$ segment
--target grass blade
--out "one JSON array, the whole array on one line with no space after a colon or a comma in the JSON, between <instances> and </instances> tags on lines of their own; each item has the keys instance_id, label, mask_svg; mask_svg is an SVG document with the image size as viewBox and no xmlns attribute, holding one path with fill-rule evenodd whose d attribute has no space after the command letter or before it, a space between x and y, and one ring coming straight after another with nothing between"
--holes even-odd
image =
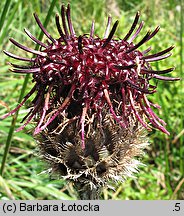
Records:
<instances>
[{"instance_id":1,"label":"grass blade","mask_svg":"<svg viewBox=\"0 0 184 216\"><path fill-rule=\"evenodd\" d=\"M2 28L3 27L6 16L7 13L10 5L11 0L6 0L5 6L4 6L2 14L0 20L0 32Z\"/></svg>"},{"instance_id":2,"label":"grass blade","mask_svg":"<svg viewBox=\"0 0 184 216\"><path fill-rule=\"evenodd\" d=\"M184 24L184 20L183 22L184 17L183 15L184 5L183 0L180 0L180 8L181 6L180 13L180 77L182 77L183 71L183 62L184 64L183 57L183 36L184 30L183 32ZM184 151L183 142L183 138L181 138L180 145L180 171L183 176L184 174L184 162L183 157Z\"/></svg>"},{"instance_id":3,"label":"grass blade","mask_svg":"<svg viewBox=\"0 0 184 216\"><path fill-rule=\"evenodd\" d=\"M11 13L10 14L9 18L7 20L6 26L4 27L2 32L1 33L0 40L0 44L2 44L3 40L7 35L7 32L9 27L12 22L18 8L20 1L18 1L16 5L14 7Z\"/></svg>"}]
</instances>

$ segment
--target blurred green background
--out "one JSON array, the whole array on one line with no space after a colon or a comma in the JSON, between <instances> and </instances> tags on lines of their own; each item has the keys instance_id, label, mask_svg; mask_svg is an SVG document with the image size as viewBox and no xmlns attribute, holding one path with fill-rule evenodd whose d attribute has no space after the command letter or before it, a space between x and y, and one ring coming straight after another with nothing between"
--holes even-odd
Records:
<instances>
[{"instance_id":1,"label":"blurred green background","mask_svg":"<svg viewBox=\"0 0 184 216\"><path fill-rule=\"evenodd\" d=\"M59 37L55 24L55 12L60 13L60 5L70 2L72 11L72 18L74 27L77 34L89 33L92 19L95 19L95 34L103 36L108 14L111 14L114 22L118 19L120 21L116 35L123 38L130 27L137 11L141 11L141 20L145 20L145 25L137 41L141 39L146 33L148 29L154 30L157 25L161 25L161 29L157 35L139 50L144 50L147 46L152 46L151 54L165 49L172 45L175 45L172 56L165 60L152 64L153 69L166 69L174 66L177 69L171 75L183 78L184 62L184 51L183 47L184 35L184 0L109 0L105 1L93 0L52 1L46 0L39 1L17 0L10 1L1 0L0 5L0 116L6 113L15 107L18 101L32 86L31 78L25 80L25 75L14 74L8 70L10 66L6 63L10 61L18 63L18 61L10 59L1 51L6 50L21 56L31 56L25 52L17 48L9 42L9 36L13 38L26 46L34 48L34 44L24 33L24 28L29 29L32 34L39 37L40 30L35 21L32 14L36 12L43 23L46 19L47 30L51 33L53 37ZM184 85L183 80L176 82L169 82L157 81L158 91L151 99L162 107L158 114L163 119L167 122L167 128L171 133L170 137L158 131L154 131L149 134L150 138L150 146L146 149L142 161L147 166L141 166L139 173L135 175L135 178L129 178L124 183L114 184L115 190L105 188L102 193L102 199L110 199L123 200L136 199L153 200L184 199ZM49 176L46 171L48 167L38 157L36 152L36 143L30 135L30 130L31 126L27 126L25 130L12 134L16 117L9 117L4 120L0 120L0 159L1 173L4 165L4 171L0 178L0 200L15 199L76 199L76 193L72 185L62 180ZM26 112L26 105L20 109L15 128L20 127L20 122ZM25 88L22 89L23 84Z\"/></svg>"}]
</instances>

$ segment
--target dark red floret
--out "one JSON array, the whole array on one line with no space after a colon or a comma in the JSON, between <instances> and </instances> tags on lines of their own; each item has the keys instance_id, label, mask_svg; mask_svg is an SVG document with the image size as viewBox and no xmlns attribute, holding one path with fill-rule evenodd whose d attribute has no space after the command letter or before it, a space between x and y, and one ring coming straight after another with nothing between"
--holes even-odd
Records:
<instances>
[{"instance_id":1,"label":"dark red floret","mask_svg":"<svg viewBox=\"0 0 184 216\"><path fill-rule=\"evenodd\" d=\"M129 116L133 114L137 119L145 128L150 129L149 121L152 126L169 135L169 132L164 128L165 122L154 113L153 108L158 108L158 105L154 104L148 100L147 95L152 94L156 92L156 86L150 85L150 80L153 78L168 81L178 80L180 78L173 78L159 75L171 72L174 68L171 68L160 71L155 71L150 67L150 62L161 60L169 57L173 46L155 54L147 55L151 48L141 52L138 48L143 44L147 42L160 30L158 26L153 32L148 31L144 37L135 45L133 42L140 32L144 24L142 21L133 35L133 33L138 23L140 14L138 12L130 29L124 39L119 39L114 36L118 25L118 21L115 22L110 32L111 17L108 17L107 25L104 36L102 39L94 35L94 21L92 24L90 34L76 36L71 20L69 4L66 11L64 6L61 7L62 28L60 24L59 16L56 13L56 25L60 36L58 39L54 39L43 26L36 14L33 14L38 25L51 42L46 44L37 39L25 28L25 32L32 40L40 45L39 51L24 46L12 39L9 40L21 49L25 51L33 53L35 57L31 59L20 57L6 51L3 52L11 57L23 61L30 62L30 66L22 66L11 64L15 73L33 73L34 88L27 94L19 106L4 116L4 118L16 112L26 101L33 93L37 94L32 102L30 111L24 119L26 122L19 130L23 129L32 119L36 119L37 123L34 133L37 134L48 127L58 118L60 123L65 119L73 121L78 120L78 126L81 133L82 146L85 147L86 125L89 125L89 121L93 121L100 125L103 117L103 109L108 107L108 112L112 115L114 120L123 127L129 127Z\"/></svg>"}]
</instances>

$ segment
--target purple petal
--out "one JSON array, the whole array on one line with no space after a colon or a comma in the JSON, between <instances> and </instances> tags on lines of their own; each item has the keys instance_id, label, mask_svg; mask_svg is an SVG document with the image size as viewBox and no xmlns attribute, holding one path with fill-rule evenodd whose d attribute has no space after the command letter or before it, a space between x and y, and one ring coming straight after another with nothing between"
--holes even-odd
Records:
<instances>
[{"instance_id":1,"label":"purple petal","mask_svg":"<svg viewBox=\"0 0 184 216\"><path fill-rule=\"evenodd\" d=\"M150 62L162 60L171 56L173 54L169 53L168 54L161 56L154 57L147 59L145 59L146 62Z\"/></svg>"},{"instance_id":2,"label":"purple petal","mask_svg":"<svg viewBox=\"0 0 184 216\"><path fill-rule=\"evenodd\" d=\"M138 11L136 14L134 21L129 31L125 37L122 39L125 41L128 39L134 30L138 22L140 16L140 12Z\"/></svg>"},{"instance_id":3,"label":"purple petal","mask_svg":"<svg viewBox=\"0 0 184 216\"><path fill-rule=\"evenodd\" d=\"M40 72L40 68L36 68L26 69L18 69L12 68L14 69L9 69L13 72L18 73L35 73Z\"/></svg>"},{"instance_id":4,"label":"purple petal","mask_svg":"<svg viewBox=\"0 0 184 216\"><path fill-rule=\"evenodd\" d=\"M151 46L146 49L147 50L142 51L142 54L145 55L147 53L151 51Z\"/></svg>"},{"instance_id":5,"label":"purple petal","mask_svg":"<svg viewBox=\"0 0 184 216\"><path fill-rule=\"evenodd\" d=\"M149 59L155 57L161 56L167 53L173 49L175 47L173 46L170 47L160 52L150 55L142 57L142 59Z\"/></svg>"},{"instance_id":6,"label":"purple petal","mask_svg":"<svg viewBox=\"0 0 184 216\"><path fill-rule=\"evenodd\" d=\"M157 122L155 118L151 118L150 115L150 114L146 107L140 102L141 107L143 110L145 114L153 126L166 134L169 135L170 134L158 121Z\"/></svg>"},{"instance_id":7,"label":"purple petal","mask_svg":"<svg viewBox=\"0 0 184 216\"><path fill-rule=\"evenodd\" d=\"M149 40L157 34L160 29L160 26L157 26L156 28L150 35L147 39L147 42Z\"/></svg>"},{"instance_id":8,"label":"purple petal","mask_svg":"<svg viewBox=\"0 0 184 216\"><path fill-rule=\"evenodd\" d=\"M17 129L16 128L16 132L18 132L24 129L28 123L32 120L35 114L36 113L32 113L27 120L22 126Z\"/></svg>"},{"instance_id":9,"label":"purple petal","mask_svg":"<svg viewBox=\"0 0 184 216\"><path fill-rule=\"evenodd\" d=\"M104 38L107 38L109 34L111 22L112 21L112 17L110 16L108 16L108 19L106 28L104 36Z\"/></svg>"},{"instance_id":10,"label":"purple petal","mask_svg":"<svg viewBox=\"0 0 184 216\"><path fill-rule=\"evenodd\" d=\"M75 89L75 85L73 85L70 90L67 97L65 99L61 106L60 106L50 119L48 119L48 121L40 128L34 131L34 135L38 134L38 133L46 128L59 114L60 113L64 110L65 107L66 109L66 105L67 107L69 103L72 96L73 92Z\"/></svg>"},{"instance_id":11,"label":"purple petal","mask_svg":"<svg viewBox=\"0 0 184 216\"><path fill-rule=\"evenodd\" d=\"M90 33L90 39L93 39L94 35L94 19L92 22Z\"/></svg>"},{"instance_id":12,"label":"purple petal","mask_svg":"<svg viewBox=\"0 0 184 216\"><path fill-rule=\"evenodd\" d=\"M135 106L131 91L129 90L128 90L130 102L130 104L136 117L141 124L146 128L149 129L148 125L145 123L137 111L136 107Z\"/></svg>"},{"instance_id":13,"label":"purple petal","mask_svg":"<svg viewBox=\"0 0 184 216\"><path fill-rule=\"evenodd\" d=\"M158 71L146 69L147 68L142 68L141 70L147 73L156 74L165 74L173 71L175 68L170 68L163 70Z\"/></svg>"},{"instance_id":14,"label":"purple petal","mask_svg":"<svg viewBox=\"0 0 184 216\"><path fill-rule=\"evenodd\" d=\"M56 13L55 19L57 28L60 35L64 42L67 44L67 41L61 27L59 19L59 15L57 14Z\"/></svg>"},{"instance_id":15,"label":"purple petal","mask_svg":"<svg viewBox=\"0 0 184 216\"><path fill-rule=\"evenodd\" d=\"M129 79L127 79L126 82L127 83L133 88L139 91L147 94L151 94L155 92L156 90L149 91L148 89L143 89L138 86L135 84Z\"/></svg>"},{"instance_id":16,"label":"purple petal","mask_svg":"<svg viewBox=\"0 0 184 216\"><path fill-rule=\"evenodd\" d=\"M46 95L45 101L41 117L40 116L40 120L35 130L36 131L37 131L41 128L40 127L42 124L46 115L46 111L48 110L49 106L49 104L50 94L52 90L52 86L50 86Z\"/></svg>"},{"instance_id":17,"label":"purple petal","mask_svg":"<svg viewBox=\"0 0 184 216\"><path fill-rule=\"evenodd\" d=\"M70 13L70 5L69 3L67 9L66 13L68 24L70 32L72 37L76 34L75 33L72 23Z\"/></svg>"},{"instance_id":18,"label":"purple petal","mask_svg":"<svg viewBox=\"0 0 184 216\"><path fill-rule=\"evenodd\" d=\"M144 24L144 21L142 21L139 26L136 32L135 33L128 41L130 43L137 37L141 30Z\"/></svg>"},{"instance_id":19,"label":"purple petal","mask_svg":"<svg viewBox=\"0 0 184 216\"><path fill-rule=\"evenodd\" d=\"M83 54L82 45L82 37L81 34L78 38L78 49L80 54Z\"/></svg>"},{"instance_id":20,"label":"purple petal","mask_svg":"<svg viewBox=\"0 0 184 216\"><path fill-rule=\"evenodd\" d=\"M10 41L16 46L26 51L37 55L44 56L44 57L47 56L47 53L38 51L36 50L34 50L30 48L24 46L19 43L12 38L10 38Z\"/></svg>"},{"instance_id":21,"label":"purple petal","mask_svg":"<svg viewBox=\"0 0 184 216\"><path fill-rule=\"evenodd\" d=\"M24 30L27 35L35 42L40 45L46 48L48 46L46 45L39 40L35 37L25 28Z\"/></svg>"},{"instance_id":22,"label":"purple petal","mask_svg":"<svg viewBox=\"0 0 184 216\"><path fill-rule=\"evenodd\" d=\"M114 67L121 70L125 70L130 69L136 67L136 64L131 64L133 65L126 65L122 66L118 65L114 65Z\"/></svg>"},{"instance_id":23,"label":"purple petal","mask_svg":"<svg viewBox=\"0 0 184 216\"><path fill-rule=\"evenodd\" d=\"M24 98L22 102L14 109L8 113L2 116L1 118L4 119L18 111L23 105L31 95L35 92L37 86L36 84Z\"/></svg>"},{"instance_id":24,"label":"purple petal","mask_svg":"<svg viewBox=\"0 0 184 216\"><path fill-rule=\"evenodd\" d=\"M46 36L54 43L57 41L53 38L52 37L47 31L42 24L36 13L33 14L38 25Z\"/></svg>"},{"instance_id":25,"label":"purple petal","mask_svg":"<svg viewBox=\"0 0 184 216\"><path fill-rule=\"evenodd\" d=\"M12 58L17 59L23 61L34 62L35 60L35 58L30 58L32 59L29 58L21 57L11 53L4 50L2 51L8 56Z\"/></svg>"},{"instance_id":26,"label":"purple petal","mask_svg":"<svg viewBox=\"0 0 184 216\"><path fill-rule=\"evenodd\" d=\"M149 30L147 33L141 41L132 47L128 50L127 49L126 53L129 53L136 49L146 42L148 37L149 37L151 33Z\"/></svg>"},{"instance_id":27,"label":"purple petal","mask_svg":"<svg viewBox=\"0 0 184 216\"><path fill-rule=\"evenodd\" d=\"M85 118L87 111L87 104L83 109L80 122L81 124L81 135L82 145L82 149L85 149L85 131L84 130Z\"/></svg>"},{"instance_id":28,"label":"purple petal","mask_svg":"<svg viewBox=\"0 0 184 216\"><path fill-rule=\"evenodd\" d=\"M29 66L19 65L12 63L8 62L9 65L15 68L26 69L31 69L32 67L28 65Z\"/></svg>"},{"instance_id":29,"label":"purple petal","mask_svg":"<svg viewBox=\"0 0 184 216\"><path fill-rule=\"evenodd\" d=\"M110 99L109 94L107 89L104 89L104 96L110 108L110 112L111 112L114 118L121 126L121 127L125 128L127 126L124 124L125 123L120 120L120 117L117 116L114 110Z\"/></svg>"},{"instance_id":30,"label":"purple petal","mask_svg":"<svg viewBox=\"0 0 184 216\"><path fill-rule=\"evenodd\" d=\"M166 125L166 123L155 114L151 108L151 105L145 94L143 95L143 99L147 107L147 109L149 113L152 117L153 118L157 119L160 123L161 121L161 124Z\"/></svg>"},{"instance_id":31,"label":"purple petal","mask_svg":"<svg viewBox=\"0 0 184 216\"><path fill-rule=\"evenodd\" d=\"M65 33L67 38L69 38L69 34L68 29L66 24L65 13L65 9L64 5L62 5L61 10L62 21L63 27Z\"/></svg>"},{"instance_id":32,"label":"purple petal","mask_svg":"<svg viewBox=\"0 0 184 216\"><path fill-rule=\"evenodd\" d=\"M153 77L160 80L169 81L177 81L181 79L179 78L167 77L154 74L154 76Z\"/></svg>"},{"instance_id":33,"label":"purple petal","mask_svg":"<svg viewBox=\"0 0 184 216\"><path fill-rule=\"evenodd\" d=\"M112 29L108 37L102 46L102 48L105 48L112 38L117 28L119 21L117 20L114 24Z\"/></svg>"}]
</instances>

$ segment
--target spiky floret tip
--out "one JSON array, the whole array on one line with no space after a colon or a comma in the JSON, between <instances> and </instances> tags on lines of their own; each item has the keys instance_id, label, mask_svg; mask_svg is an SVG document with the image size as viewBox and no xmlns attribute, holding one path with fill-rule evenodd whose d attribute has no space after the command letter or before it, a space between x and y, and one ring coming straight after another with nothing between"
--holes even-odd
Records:
<instances>
[{"instance_id":1,"label":"spiky floret tip","mask_svg":"<svg viewBox=\"0 0 184 216\"><path fill-rule=\"evenodd\" d=\"M134 44L134 40L141 32L144 22L142 22L138 25L140 13L138 12L130 29L123 39L119 39L115 37L115 33L118 26L118 21L116 21L110 30L112 18L108 17L106 29L102 39L95 35L94 21L92 24L90 33L78 36L77 37L71 20L70 5L66 8L62 4L61 11L62 27L58 13L55 18L56 26L60 36L58 39L54 39L45 28L36 14L34 16L36 22L50 42L46 43L41 42L26 29L25 32L30 38L40 46L40 50L35 50L27 47L19 43L12 38L10 40L14 45L27 52L33 53L35 57L30 59L18 56L9 52L3 51L10 57L30 63L27 65L20 65L12 64L12 71L16 73L26 74L31 73L33 77L34 86L19 105L13 110L4 116L4 118L14 113L35 93L37 94L32 102L30 111L24 119L25 123L17 130L23 129L31 120L36 119L37 125L33 134L37 134L46 129L57 119L59 119L57 127L61 123L63 118L71 120L78 119L78 127L80 127L82 148L85 148L85 140L87 128L95 121L100 125L103 117L102 113L103 107L108 107L107 112L110 113L117 124L124 128L128 128L130 124L129 116L133 114L144 128L150 130L151 126L158 129L167 134L170 134L165 128L165 122L154 113L153 108L160 108L157 104L152 103L146 96L156 93L156 87L150 84L151 78L167 81L179 80L179 78L166 77L161 75L171 72L175 68L170 68L159 71L152 69L150 63L167 58L172 54L170 52L173 48L173 46L154 54L148 54L151 48L141 51L139 49L141 45L146 43L159 32L160 26L156 27L154 31L148 31L146 34L138 43Z\"/></svg>"}]
</instances>

